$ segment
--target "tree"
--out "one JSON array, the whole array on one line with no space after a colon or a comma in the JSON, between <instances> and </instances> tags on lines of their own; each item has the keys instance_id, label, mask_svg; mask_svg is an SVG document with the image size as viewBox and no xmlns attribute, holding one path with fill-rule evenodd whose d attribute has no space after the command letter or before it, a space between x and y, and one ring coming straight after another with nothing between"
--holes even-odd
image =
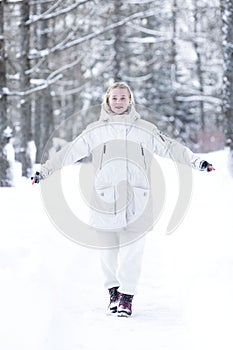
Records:
<instances>
[{"instance_id":1,"label":"tree","mask_svg":"<svg viewBox=\"0 0 233 350\"><path fill-rule=\"evenodd\" d=\"M194 0L194 45L196 56L196 64L197 78L199 89L200 96L201 95L203 95L204 91L203 66L202 68L202 54L201 50L199 46L199 41L198 41L200 34L201 30L199 29L200 23L200 18L201 14L199 11L196 1ZM204 101L200 99L199 104L200 118L200 122L201 130L203 131L205 130L205 126L204 105Z\"/></svg>"},{"instance_id":2,"label":"tree","mask_svg":"<svg viewBox=\"0 0 233 350\"><path fill-rule=\"evenodd\" d=\"M225 129L226 137L226 144L230 150L231 160L231 164L233 164L233 0L226 0L222 2L222 14L223 28L224 66L223 94L223 108L225 116L226 124L226 131Z\"/></svg>"},{"instance_id":3,"label":"tree","mask_svg":"<svg viewBox=\"0 0 233 350\"><path fill-rule=\"evenodd\" d=\"M42 90L38 91L35 97L36 110L35 119L35 130L37 149L37 161L40 162L41 160L43 150L48 140L51 133L54 128L53 117L53 112L50 85L49 85ZM36 45L36 49L39 55L40 66L39 73L39 77L42 82L46 82L49 74L49 57L43 57L43 53L49 48L49 28L48 26L49 22L43 18L43 14L45 14L48 10L48 3L39 1L36 6L37 10L37 16L41 17L36 24L36 36L35 41Z\"/></svg>"},{"instance_id":4,"label":"tree","mask_svg":"<svg viewBox=\"0 0 233 350\"><path fill-rule=\"evenodd\" d=\"M175 104L173 99L173 101L176 130L189 146L198 149L197 140L197 132L201 129L214 130L221 125L218 123L221 110L220 90L222 75L222 60L220 36L220 14L218 0L214 0L210 4L205 1L174 0L176 11L173 10L172 18L175 25L176 41L172 40L173 53L172 57L175 57L176 64L172 77L176 78L172 81L173 89L173 96L175 96Z\"/></svg>"},{"instance_id":5,"label":"tree","mask_svg":"<svg viewBox=\"0 0 233 350\"><path fill-rule=\"evenodd\" d=\"M7 126L7 104L6 85L6 60L5 47L4 26L4 5L3 1L0 1L0 123L1 121L0 130L1 134L2 132Z\"/></svg>"},{"instance_id":6,"label":"tree","mask_svg":"<svg viewBox=\"0 0 233 350\"><path fill-rule=\"evenodd\" d=\"M114 41L113 45L114 51L113 65L113 69L112 67L114 81L117 81L122 80L121 74L122 56L122 50L121 39L123 35L122 29L121 27L117 27L114 31ZM115 22L119 21L121 17L121 13L122 1L120 0L114 2L114 14L113 19L115 19Z\"/></svg>"},{"instance_id":7,"label":"tree","mask_svg":"<svg viewBox=\"0 0 233 350\"><path fill-rule=\"evenodd\" d=\"M3 187L11 186L11 180L9 177L9 171L10 166L5 146L6 146L9 140L5 132L7 129L8 120L7 119L7 106L6 83L6 59L5 48L4 25L4 5L3 1L0 1L0 186Z\"/></svg>"},{"instance_id":8,"label":"tree","mask_svg":"<svg viewBox=\"0 0 233 350\"><path fill-rule=\"evenodd\" d=\"M26 93L20 100L20 109L21 131L21 152L22 174L23 176L28 177L32 174L33 160L31 156L31 150L30 148L33 142L31 114L31 95ZM21 20L20 27L20 89L23 94L29 90L30 90L30 73L29 75L30 67L29 53L30 43L30 28L26 24L29 18L30 11L29 6L29 0L25 0L21 2L20 11L20 16Z\"/></svg>"},{"instance_id":9,"label":"tree","mask_svg":"<svg viewBox=\"0 0 233 350\"><path fill-rule=\"evenodd\" d=\"M1 83L7 98L8 117L16 127L15 143L18 156L21 150L26 153L27 144L30 140L30 129L38 149L36 161L40 162L43 150L52 132L65 120L69 136L62 127L56 134L57 138L70 139L80 133L86 125L98 117L98 112L84 113L90 107L101 103L103 95L108 85L115 80L124 80L132 86L137 104L144 105L156 112L142 116L157 123L160 128L169 125L167 132L176 138L178 134L190 146L196 143L195 135L200 126L205 124L207 130L222 126L221 101L222 63L220 35L219 36L220 21L219 0L214 0L209 3L205 0L163 0L125 0L105 2L98 0L52 0L24 1L5 1L6 14L5 19L5 49L7 53L7 68L6 83ZM27 166L23 166L25 175Z\"/></svg>"}]
</instances>

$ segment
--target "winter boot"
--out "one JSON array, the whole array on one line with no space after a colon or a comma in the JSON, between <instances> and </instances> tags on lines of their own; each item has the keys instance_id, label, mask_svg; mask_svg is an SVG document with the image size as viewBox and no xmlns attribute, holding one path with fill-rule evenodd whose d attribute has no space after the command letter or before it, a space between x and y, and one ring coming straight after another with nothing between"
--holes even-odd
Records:
<instances>
[{"instance_id":1,"label":"winter boot","mask_svg":"<svg viewBox=\"0 0 233 350\"><path fill-rule=\"evenodd\" d=\"M113 314L117 312L118 305L120 293L118 292L118 288L120 287L113 287L109 289L110 301L110 303L108 307L108 314Z\"/></svg>"},{"instance_id":2,"label":"winter boot","mask_svg":"<svg viewBox=\"0 0 233 350\"><path fill-rule=\"evenodd\" d=\"M117 316L122 317L130 317L132 313L132 301L134 296L133 295L123 294L124 293L120 294L118 307L117 310Z\"/></svg>"}]
</instances>

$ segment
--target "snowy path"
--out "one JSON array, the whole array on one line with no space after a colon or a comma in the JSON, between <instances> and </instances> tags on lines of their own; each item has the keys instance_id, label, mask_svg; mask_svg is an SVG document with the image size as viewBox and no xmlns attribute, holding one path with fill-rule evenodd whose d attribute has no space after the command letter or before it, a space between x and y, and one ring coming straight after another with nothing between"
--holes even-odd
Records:
<instances>
[{"instance_id":1,"label":"snowy path","mask_svg":"<svg viewBox=\"0 0 233 350\"><path fill-rule=\"evenodd\" d=\"M102 286L102 278L97 251L78 246L57 232L47 217L40 200L39 188L24 182L15 188L0 188L1 225L0 242L0 348L6 350L91 350L95 349L108 350L122 349L171 350L220 350L232 350L233 346L233 219L232 215L233 201L233 179L229 176L226 166L226 151L212 153L206 157L212 161L218 170L213 174L195 172L192 203L184 221L170 237L165 235L166 224L170 214L170 209L165 211L155 231L148 235L142 272L138 293L135 297L133 318L121 319L104 315L109 298ZM173 181L167 186L171 188Z\"/></svg>"}]
</instances>

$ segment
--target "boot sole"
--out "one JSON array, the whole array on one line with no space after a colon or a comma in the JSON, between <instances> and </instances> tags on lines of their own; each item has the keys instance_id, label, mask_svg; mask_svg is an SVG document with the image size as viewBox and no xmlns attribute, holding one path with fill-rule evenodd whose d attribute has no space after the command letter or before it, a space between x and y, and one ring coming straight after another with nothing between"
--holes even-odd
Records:
<instances>
[{"instance_id":1,"label":"boot sole","mask_svg":"<svg viewBox=\"0 0 233 350\"><path fill-rule=\"evenodd\" d=\"M106 313L107 315L111 316L112 315L116 315L117 313L117 307L113 307L115 308L108 309Z\"/></svg>"},{"instance_id":2,"label":"boot sole","mask_svg":"<svg viewBox=\"0 0 233 350\"><path fill-rule=\"evenodd\" d=\"M125 311L118 311L117 314L118 317L125 317L126 318L131 317L131 313L129 313Z\"/></svg>"}]
</instances>

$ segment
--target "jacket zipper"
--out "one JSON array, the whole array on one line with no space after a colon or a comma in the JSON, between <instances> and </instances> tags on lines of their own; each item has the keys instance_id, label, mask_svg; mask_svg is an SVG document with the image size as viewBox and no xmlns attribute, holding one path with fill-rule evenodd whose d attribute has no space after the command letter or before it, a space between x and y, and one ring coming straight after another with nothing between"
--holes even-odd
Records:
<instances>
[{"instance_id":1,"label":"jacket zipper","mask_svg":"<svg viewBox=\"0 0 233 350\"><path fill-rule=\"evenodd\" d=\"M106 152L106 143L105 145L104 143L102 152L101 156L100 165L100 170L102 167L103 159L104 155Z\"/></svg>"},{"instance_id":2,"label":"jacket zipper","mask_svg":"<svg viewBox=\"0 0 233 350\"><path fill-rule=\"evenodd\" d=\"M142 145L142 142L140 145L141 149L141 153L144 161L144 166L146 170L146 161L145 156L144 149Z\"/></svg>"},{"instance_id":3,"label":"jacket zipper","mask_svg":"<svg viewBox=\"0 0 233 350\"><path fill-rule=\"evenodd\" d=\"M165 140L160 131L159 135L163 142L165 142Z\"/></svg>"}]
</instances>

